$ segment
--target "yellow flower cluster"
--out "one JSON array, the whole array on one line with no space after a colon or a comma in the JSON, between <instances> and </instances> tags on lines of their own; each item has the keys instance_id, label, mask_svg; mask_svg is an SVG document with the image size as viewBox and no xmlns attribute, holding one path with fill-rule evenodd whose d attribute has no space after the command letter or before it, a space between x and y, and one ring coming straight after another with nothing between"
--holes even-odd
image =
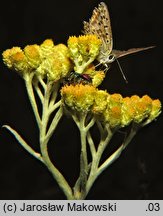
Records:
<instances>
[{"instance_id":1,"label":"yellow flower cluster","mask_svg":"<svg viewBox=\"0 0 163 216\"><path fill-rule=\"evenodd\" d=\"M93 62L99 53L100 48L101 44L101 40L96 37L98 36L94 35L83 35L78 37L74 36L69 37L68 42L68 47L70 51L70 55L75 65L74 70L76 72L80 74L84 73L84 72L88 65Z\"/></svg>"},{"instance_id":2,"label":"yellow flower cluster","mask_svg":"<svg viewBox=\"0 0 163 216\"><path fill-rule=\"evenodd\" d=\"M148 96L146 95L141 98L136 95L129 97L124 98L119 94L108 94L106 91L100 90L92 86L79 84L80 85L73 85L65 86L61 89L62 101L68 108L74 111L79 112L92 112L97 118L105 123L109 124L111 128L117 128L124 127L128 125L133 122L140 124L146 120L150 120L150 122L156 118L161 112L161 104L159 100L153 100Z\"/></svg>"},{"instance_id":3,"label":"yellow flower cluster","mask_svg":"<svg viewBox=\"0 0 163 216\"><path fill-rule=\"evenodd\" d=\"M40 46L35 44L33 45L27 45L23 50L19 47L14 47L3 52L3 60L6 65L10 68L16 70L19 74L23 76L24 74L34 72L39 75L42 75L43 77L47 77L48 79L56 81L64 77L70 72L72 68L72 64L69 57L69 51L67 47L65 45L61 44L55 46L52 40L48 39L47 38Z\"/></svg>"},{"instance_id":4,"label":"yellow flower cluster","mask_svg":"<svg viewBox=\"0 0 163 216\"><path fill-rule=\"evenodd\" d=\"M62 102L73 111L80 112L91 112L100 120L109 124L111 128L119 127L123 127L128 125L132 122L139 124L146 120L151 121L159 115L161 111L161 104L159 100L153 100L148 96L146 95L141 98L136 95L124 98L119 94L109 94L105 91L99 90L96 88L103 80L105 76L104 71L96 71L95 67L92 63L96 58L98 56L101 45L101 40L95 35L84 35L77 37L69 37L68 42L68 47L63 44L54 45L53 41L50 39L45 40L41 45L33 44L35 45L27 45L23 50L19 47L14 47L3 52L3 62L10 68L16 70L19 74L23 76L28 73L34 73L38 76L42 76L44 78L48 78L48 80L57 81L66 77L70 74L72 75L74 70L74 76L76 76L74 85L66 85L61 90ZM84 78L89 80L83 84L79 82L82 78Z\"/></svg>"},{"instance_id":5,"label":"yellow flower cluster","mask_svg":"<svg viewBox=\"0 0 163 216\"><path fill-rule=\"evenodd\" d=\"M139 124L148 119L149 120L151 121L155 119L161 112L161 102L157 99L158 100L153 100L148 96L146 95L141 98L139 96L135 95L130 97L126 97L124 98L119 94L115 94L109 95L108 93L108 97L106 96L105 97L103 102L101 102L100 106L104 105L104 109L98 110L98 105L97 105L93 108L93 112L100 118L105 122L109 123L110 127L114 128L117 127L124 127L128 125L132 122ZM97 91L97 98L101 97L101 93ZM106 95L106 94L106 92L102 93Z\"/></svg>"},{"instance_id":6,"label":"yellow flower cluster","mask_svg":"<svg viewBox=\"0 0 163 216\"><path fill-rule=\"evenodd\" d=\"M65 77L70 72L72 68L72 64L69 57L69 52L67 47L63 44L58 44L58 45L51 47L52 51L48 50L47 47L44 46L42 50L42 51L46 51L45 54L46 55L47 55L47 52L51 52L48 56L46 56L38 68L36 72L41 75L46 76L47 76L49 80L54 80L56 81Z\"/></svg>"},{"instance_id":7,"label":"yellow flower cluster","mask_svg":"<svg viewBox=\"0 0 163 216\"><path fill-rule=\"evenodd\" d=\"M63 87L62 86L61 92L62 100L63 104L64 104L69 108L74 111L79 112L85 113L90 111L92 106L94 102L94 96L96 92L96 88L91 85L85 85L80 84L76 85L67 85Z\"/></svg>"},{"instance_id":8,"label":"yellow flower cluster","mask_svg":"<svg viewBox=\"0 0 163 216\"><path fill-rule=\"evenodd\" d=\"M63 44L54 45L53 41L50 39L45 40L41 45L33 44L35 45L27 45L23 50L19 47L14 47L3 52L3 60L6 65L11 69L15 70L23 77L27 74L32 72L38 76L42 76L44 78L48 78L48 80L56 81L64 78L69 76L73 70L78 74L85 74L90 78L88 82L89 83L96 87L101 84L105 76L104 71L96 71L94 66L92 63L95 59L99 53L100 48L101 44L101 40L96 37L98 36L92 35L84 35L78 37L72 36L74 37L69 37L68 42L68 47ZM83 78L79 76L81 82ZM78 83L78 79L76 79L75 83Z\"/></svg>"}]
</instances>

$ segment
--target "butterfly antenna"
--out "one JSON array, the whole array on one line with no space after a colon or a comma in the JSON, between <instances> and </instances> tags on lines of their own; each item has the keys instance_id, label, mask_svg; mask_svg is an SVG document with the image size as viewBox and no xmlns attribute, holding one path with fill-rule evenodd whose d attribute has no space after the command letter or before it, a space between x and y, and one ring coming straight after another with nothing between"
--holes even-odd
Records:
<instances>
[{"instance_id":1,"label":"butterfly antenna","mask_svg":"<svg viewBox=\"0 0 163 216\"><path fill-rule=\"evenodd\" d=\"M115 58L115 59L117 63L119 68L124 80L125 80L126 83L128 83L128 81L126 77L120 64L117 58Z\"/></svg>"}]
</instances>

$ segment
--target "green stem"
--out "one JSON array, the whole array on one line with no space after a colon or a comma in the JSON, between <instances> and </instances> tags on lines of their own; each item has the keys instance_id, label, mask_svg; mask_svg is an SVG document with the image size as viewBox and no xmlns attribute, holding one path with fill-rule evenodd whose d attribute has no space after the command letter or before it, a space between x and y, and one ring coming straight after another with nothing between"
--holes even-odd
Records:
<instances>
[{"instance_id":1,"label":"green stem","mask_svg":"<svg viewBox=\"0 0 163 216\"><path fill-rule=\"evenodd\" d=\"M123 143L108 159L98 168L97 175L98 176L109 166L117 159L118 159L121 154L123 150L123 146L124 148Z\"/></svg>"},{"instance_id":2,"label":"green stem","mask_svg":"<svg viewBox=\"0 0 163 216\"><path fill-rule=\"evenodd\" d=\"M94 124L96 120L95 117L92 117L90 121L85 128L86 131L90 131L89 130Z\"/></svg>"},{"instance_id":3,"label":"green stem","mask_svg":"<svg viewBox=\"0 0 163 216\"><path fill-rule=\"evenodd\" d=\"M37 123L37 124L40 129L41 125L41 121L37 106L33 90L32 81L34 74L30 73L32 74L25 73L24 77L25 81L26 88L29 99L34 113Z\"/></svg>"},{"instance_id":4,"label":"green stem","mask_svg":"<svg viewBox=\"0 0 163 216\"><path fill-rule=\"evenodd\" d=\"M23 147L25 149L33 156L42 162L49 170L54 178L55 179L67 198L68 199L74 199L73 193L71 188L64 177L60 172L53 164L50 159L47 148L48 142L53 133L56 128L57 125L63 114L62 108L59 108L55 115L49 128L48 132L47 133L47 128L50 116L61 104L60 100L56 104L54 100L56 100L57 96L57 92L52 92L56 90L58 90L58 84L56 88L54 88L54 83L48 81L46 85L40 76L40 78L38 78L44 90L44 96L42 93L40 88L39 87L37 80L33 82L34 73L28 74L27 72L24 76L24 78L28 95L31 105L33 109L36 120L39 128L40 134L40 147L41 155L33 150L23 139L15 130L10 127L6 125L4 127L8 129L15 137L18 141ZM35 98L35 96L33 90L33 85L38 95L39 96L42 103L42 118L40 118L37 105Z\"/></svg>"},{"instance_id":5,"label":"green stem","mask_svg":"<svg viewBox=\"0 0 163 216\"><path fill-rule=\"evenodd\" d=\"M88 178L88 174L90 170L91 166L91 164L88 165L87 150L87 135L88 133L88 138L89 142L88 142L90 146L92 154L95 154L92 152L96 152L95 147L89 133L90 128L94 125L95 121L95 117L91 118L91 119L87 125L85 125L86 123L86 119L88 119L88 118L87 114L82 114L79 118L75 115L72 116L80 132L81 146L80 165L80 171L79 178L78 178L74 187L74 195L75 199L82 199L85 197L87 180Z\"/></svg>"},{"instance_id":6,"label":"green stem","mask_svg":"<svg viewBox=\"0 0 163 216\"><path fill-rule=\"evenodd\" d=\"M41 161L43 164L44 162L40 154L36 152L34 152L36 151L32 149L29 144L28 145L25 141L14 129L7 125L3 125L3 127L9 130L14 136L23 148L29 153L37 159Z\"/></svg>"},{"instance_id":7,"label":"green stem","mask_svg":"<svg viewBox=\"0 0 163 216\"><path fill-rule=\"evenodd\" d=\"M101 140L98 146L97 152L94 159L94 164L95 168L97 168L99 164L101 157L104 151L107 146L113 135L113 133L110 129L108 125L107 128L108 126L107 130L108 130L106 138L104 138L105 136L105 131L103 132L104 134L101 134Z\"/></svg>"},{"instance_id":8,"label":"green stem","mask_svg":"<svg viewBox=\"0 0 163 216\"><path fill-rule=\"evenodd\" d=\"M44 90L45 92L47 87L47 86L42 77L41 76L37 76L37 78L41 85Z\"/></svg>"},{"instance_id":9,"label":"green stem","mask_svg":"<svg viewBox=\"0 0 163 216\"><path fill-rule=\"evenodd\" d=\"M64 193L67 199L72 200L73 198L73 196L71 188L63 176L58 169L54 166L49 157L47 148L47 144L46 139L44 140L42 136L42 142L40 144L42 157L46 166L52 174L52 175L57 182L59 186Z\"/></svg>"},{"instance_id":10,"label":"green stem","mask_svg":"<svg viewBox=\"0 0 163 216\"><path fill-rule=\"evenodd\" d=\"M37 94L38 95L41 102L42 103L43 103L43 99L44 99L43 95L38 85L38 82L37 85L34 85L35 90Z\"/></svg>"},{"instance_id":11,"label":"green stem","mask_svg":"<svg viewBox=\"0 0 163 216\"><path fill-rule=\"evenodd\" d=\"M140 125L134 125L134 123L129 134L124 141L123 146L123 150L126 148L136 134L140 128Z\"/></svg>"},{"instance_id":12,"label":"green stem","mask_svg":"<svg viewBox=\"0 0 163 216\"><path fill-rule=\"evenodd\" d=\"M42 112L42 121L40 131L40 148L42 156L43 159L46 166L52 174L52 175L57 182L60 187L64 193L68 200L69 199L73 199L72 191L71 188L63 176L60 172L54 165L51 161L48 153L47 146L48 142L58 123L62 115L62 109L60 108L56 114L52 122L48 132L47 131L47 127L50 115L51 115L51 112L49 112L49 106L50 102L49 102L52 91L52 83L49 83L45 92L43 107Z\"/></svg>"},{"instance_id":13,"label":"green stem","mask_svg":"<svg viewBox=\"0 0 163 216\"><path fill-rule=\"evenodd\" d=\"M104 133L102 135L101 133L101 138L100 142L98 146L97 152L94 155L93 153L93 157L91 169L87 183L86 187L86 191L84 195L84 199L90 190L94 182L99 175L97 172L98 170L99 163L101 159L101 157L105 149L113 135L114 134L110 131L112 130L108 130L109 132L105 138L105 131L103 130L99 130Z\"/></svg>"},{"instance_id":14,"label":"green stem","mask_svg":"<svg viewBox=\"0 0 163 216\"><path fill-rule=\"evenodd\" d=\"M55 103L57 98L59 86L60 86L60 82L58 81L59 82L55 82L53 86L52 93L49 105L49 109L52 109L52 113L54 108L55 110L54 105L56 105L56 103Z\"/></svg>"},{"instance_id":15,"label":"green stem","mask_svg":"<svg viewBox=\"0 0 163 216\"><path fill-rule=\"evenodd\" d=\"M87 179L88 164L87 151L86 140L87 132L85 126L85 121L86 115L82 115L80 121L80 132L81 144L81 148L80 165L80 173L81 187L81 191L84 191L85 189L85 187Z\"/></svg>"},{"instance_id":16,"label":"green stem","mask_svg":"<svg viewBox=\"0 0 163 216\"><path fill-rule=\"evenodd\" d=\"M138 129L138 127L133 126L129 134L126 139L125 139L123 143L112 155L107 158L103 164L98 167L99 166L99 162L101 158L103 152L107 144L111 138L113 134L112 133L108 134L108 135L104 142L101 142L101 146L100 144L99 147L97 151L97 153L94 158L92 164L92 168L90 173L89 178L87 182L86 190L86 194L84 195L87 195L92 186L94 182L101 173L117 159L118 159L122 152L128 145L136 134Z\"/></svg>"},{"instance_id":17,"label":"green stem","mask_svg":"<svg viewBox=\"0 0 163 216\"><path fill-rule=\"evenodd\" d=\"M90 59L86 62L84 62L80 65L79 66L78 59L76 60L74 60L76 66L76 70L75 71L80 74L82 74L88 65L90 65L94 60L94 58L88 58Z\"/></svg>"},{"instance_id":18,"label":"green stem","mask_svg":"<svg viewBox=\"0 0 163 216\"><path fill-rule=\"evenodd\" d=\"M61 107L60 107L56 113L50 125L46 135L46 138L49 140L57 126L63 114L63 111Z\"/></svg>"},{"instance_id":19,"label":"green stem","mask_svg":"<svg viewBox=\"0 0 163 216\"><path fill-rule=\"evenodd\" d=\"M53 113L57 108L61 106L61 100L59 100L59 101L52 105L49 105L49 113Z\"/></svg>"},{"instance_id":20,"label":"green stem","mask_svg":"<svg viewBox=\"0 0 163 216\"><path fill-rule=\"evenodd\" d=\"M91 135L90 131L88 131L87 136L88 143L90 148L92 159L93 159L96 153L96 150L94 142Z\"/></svg>"},{"instance_id":21,"label":"green stem","mask_svg":"<svg viewBox=\"0 0 163 216\"><path fill-rule=\"evenodd\" d=\"M98 172L97 174L100 175L101 173L102 172L116 160L120 156L122 152L128 145L136 134L138 129L138 128L133 127L130 132L126 139L125 139L123 143L109 158L99 167Z\"/></svg>"}]
</instances>

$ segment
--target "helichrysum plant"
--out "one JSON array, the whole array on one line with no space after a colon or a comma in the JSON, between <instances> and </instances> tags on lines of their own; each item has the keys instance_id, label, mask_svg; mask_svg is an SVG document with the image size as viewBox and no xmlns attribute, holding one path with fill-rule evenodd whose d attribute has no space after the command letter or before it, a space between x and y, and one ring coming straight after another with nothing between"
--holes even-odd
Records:
<instances>
[{"instance_id":1,"label":"helichrysum plant","mask_svg":"<svg viewBox=\"0 0 163 216\"><path fill-rule=\"evenodd\" d=\"M138 130L150 123L158 117L161 111L161 102L157 99L153 99L146 95L140 97L136 95L129 97L124 97L119 93L111 94L106 91L97 88L105 78L105 74L103 70L98 70L94 62L97 59L100 52L102 42L100 38L93 34L88 35L74 36L69 37L67 44L59 44L55 45L51 39L47 39L40 45L27 45L23 50L19 47L14 47L3 52L3 61L8 68L14 70L21 76L24 81L31 106L33 110L39 131L39 138L40 152L36 152L14 129L7 125L4 125L16 138L22 147L47 167L63 192L67 199L85 199L97 177L117 159L128 145L136 134ZM72 118L76 125L80 133L80 143L81 148L80 159L80 170L79 175L72 189L63 175L51 160L48 153L48 144L60 121L63 116L68 116ZM101 160L103 154L113 136L121 129L127 127L127 132L122 144L110 155L104 160ZM92 135L92 127L100 134L100 139L95 141ZM87 152L89 147L90 156ZM40 101L36 100L37 96ZM39 109L41 103L41 110Z\"/></svg>"}]
</instances>

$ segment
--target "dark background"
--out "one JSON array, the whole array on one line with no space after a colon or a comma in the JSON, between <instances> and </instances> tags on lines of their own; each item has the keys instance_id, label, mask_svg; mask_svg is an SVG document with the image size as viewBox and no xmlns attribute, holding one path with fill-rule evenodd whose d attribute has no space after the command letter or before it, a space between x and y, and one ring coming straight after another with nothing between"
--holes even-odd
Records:
<instances>
[{"instance_id":1,"label":"dark background","mask_svg":"<svg viewBox=\"0 0 163 216\"><path fill-rule=\"evenodd\" d=\"M110 12L114 42L114 48L123 49L156 45L155 49L132 55L121 59L120 63L129 82L128 84L125 83L116 64L113 64L102 87L112 93L116 92L120 93L124 96L129 96L133 94L137 94L141 96L147 94L154 98L158 98L163 102L163 66L162 62L163 38L163 21L161 0L125 0L121 1L115 0L105 0ZM72 1L53 0L39 1L17 1L10 0L1 2L0 9L0 53L8 48L15 46L23 47L28 44L40 43L47 38L52 38L56 44L61 42L66 43L69 35L80 35L82 27L82 20L88 20L91 15L93 9L101 1L90 0ZM98 178L88 196L87 199L163 199L163 118L161 114L158 120L140 131L119 159ZM9 132L1 128L0 131L0 199L65 199L65 198L50 174L42 164L27 153L17 142ZM31 108L28 101L23 81L16 73L8 70L0 59L0 127L4 124L8 124L17 130L30 143L32 147L38 150L37 139L38 141L38 132ZM55 164L63 173L72 186L77 178L78 171L80 146L78 141L79 135L74 123L69 119L63 118L59 125L57 132L49 146L50 155Z\"/></svg>"}]
</instances>

